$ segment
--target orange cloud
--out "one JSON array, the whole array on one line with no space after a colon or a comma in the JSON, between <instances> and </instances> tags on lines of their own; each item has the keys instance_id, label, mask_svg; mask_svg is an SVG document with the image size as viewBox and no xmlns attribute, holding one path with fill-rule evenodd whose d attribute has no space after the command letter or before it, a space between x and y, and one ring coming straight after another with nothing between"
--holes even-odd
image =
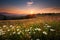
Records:
<instances>
[{"instance_id":1,"label":"orange cloud","mask_svg":"<svg viewBox=\"0 0 60 40\"><path fill-rule=\"evenodd\" d=\"M32 11L34 12L32 13L37 13L38 11L37 10L33 8L25 9L13 8L0 8L0 12L6 12L16 14L30 14L31 12Z\"/></svg>"},{"instance_id":2,"label":"orange cloud","mask_svg":"<svg viewBox=\"0 0 60 40\"><path fill-rule=\"evenodd\" d=\"M0 12L6 12L14 14L31 14L29 13L33 12L33 14L40 13L60 13L60 8L56 7L52 7L50 8L38 9L33 9L35 8L31 9L32 8L28 9L24 9L23 11L23 9L11 8L0 8Z\"/></svg>"},{"instance_id":3,"label":"orange cloud","mask_svg":"<svg viewBox=\"0 0 60 40\"><path fill-rule=\"evenodd\" d=\"M58 7L50 7L52 8L48 8L40 9L40 13L60 13L60 8Z\"/></svg>"},{"instance_id":4,"label":"orange cloud","mask_svg":"<svg viewBox=\"0 0 60 40\"><path fill-rule=\"evenodd\" d=\"M14 8L16 9L11 8L5 9L0 8L0 12L6 12L11 13L15 14L13 13L18 14L27 14L28 11L19 9Z\"/></svg>"}]
</instances>

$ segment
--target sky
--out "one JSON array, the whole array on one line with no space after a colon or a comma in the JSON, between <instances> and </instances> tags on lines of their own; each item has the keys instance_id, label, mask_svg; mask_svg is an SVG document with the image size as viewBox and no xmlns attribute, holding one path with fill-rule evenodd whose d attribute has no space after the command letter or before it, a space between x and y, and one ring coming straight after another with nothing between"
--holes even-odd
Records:
<instances>
[{"instance_id":1,"label":"sky","mask_svg":"<svg viewBox=\"0 0 60 40\"><path fill-rule=\"evenodd\" d=\"M5 12L17 14L27 14L40 13L50 13L51 11L51 13L55 12L56 13L60 13L60 0L0 0L0 12Z\"/></svg>"}]
</instances>

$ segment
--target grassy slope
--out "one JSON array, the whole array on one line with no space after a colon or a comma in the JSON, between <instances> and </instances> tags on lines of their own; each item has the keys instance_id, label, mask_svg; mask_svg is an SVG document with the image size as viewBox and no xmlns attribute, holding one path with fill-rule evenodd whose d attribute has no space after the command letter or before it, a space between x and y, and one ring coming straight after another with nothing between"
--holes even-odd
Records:
<instances>
[{"instance_id":1,"label":"grassy slope","mask_svg":"<svg viewBox=\"0 0 60 40\"><path fill-rule=\"evenodd\" d=\"M9 35L9 32L7 32L7 34L5 35L7 37L8 40L10 38L11 40L13 40L13 37L16 38L14 40L16 39L17 40L21 39L21 40L25 40L26 39L26 40L30 40L30 38L29 37L31 36L31 38L35 40L35 38L40 38L41 40L50 40L51 39L51 40L59 40L59 37L60 37L60 16L39 16L37 18L32 18L32 19L24 19L24 20L0 20L0 26L2 29L5 29L2 27L5 25L8 27L8 30L10 28L10 25L12 25L15 26L15 30L17 30L17 28L16 27L18 27L18 29L20 29L21 31L23 31L22 35L18 35L17 34L15 35L15 34L11 35L11 37L10 36L8 36ZM28 34L29 33L29 31L28 32L26 32L22 30L30 29L30 27L32 27L32 29L30 30L31 34ZM36 28L41 28L42 30L41 30L41 34L40 31L37 31L35 30ZM43 31L46 31L48 33L47 36L43 34ZM52 31L49 31L50 29L54 29L55 31L52 32ZM51 26L51 28L48 28L46 29L47 26ZM4 40L4 39L2 39L2 37L5 38L4 36L0 37L0 39ZM36 32L36 34L33 34L33 32ZM36 31L32 31L32 29ZM46 26L46 27L43 27ZM28 34L28 37L27 34ZM21 28L23 28L21 29ZM29 36L29 35L31 35ZM47 25L46 24L47 24ZM11 30L10 31L11 31ZM7 35L7 36L6 35ZM22 37L21 37L22 36ZM26 37L25 36L26 36ZM12 38L11 38L12 37Z\"/></svg>"}]
</instances>

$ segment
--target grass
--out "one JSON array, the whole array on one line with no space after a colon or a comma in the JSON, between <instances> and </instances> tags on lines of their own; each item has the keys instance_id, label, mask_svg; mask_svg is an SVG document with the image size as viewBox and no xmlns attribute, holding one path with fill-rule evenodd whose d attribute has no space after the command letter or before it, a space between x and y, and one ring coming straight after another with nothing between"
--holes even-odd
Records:
<instances>
[{"instance_id":1,"label":"grass","mask_svg":"<svg viewBox=\"0 0 60 40\"><path fill-rule=\"evenodd\" d=\"M52 16L46 16L42 17L39 17L30 19L18 20L0 20L0 40L59 40L60 38L60 21L58 20L60 20L58 16L56 17L57 16L50 17ZM57 20L56 21L56 19L57 19Z\"/></svg>"}]
</instances>

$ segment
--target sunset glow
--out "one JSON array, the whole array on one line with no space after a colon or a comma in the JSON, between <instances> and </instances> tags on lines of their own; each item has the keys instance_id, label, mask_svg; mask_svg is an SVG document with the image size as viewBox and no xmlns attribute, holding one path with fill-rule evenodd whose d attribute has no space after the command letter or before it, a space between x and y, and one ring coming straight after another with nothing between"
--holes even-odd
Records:
<instances>
[{"instance_id":1,"label":"sunset glow","mask_svg":"<svg viewBox=\"0 0 60 40\"><path fill-rule=\"evenodd\" d=\"M57 0L51 0L53 1L49 0L43 0L45 1L41 0L13 0L15 1L9 0L10 1L6 0L7 1L4 0L4 2L2 1L0 1L0 5L1 3L0 8L0 12L5 12L13 14L31 14L44 13L60 13L60 5L58 4L57 5ZM58 2L59 4L60 3L59 0Z\"/></svg>"},{"instance_id":2,"label":"sunset glow","mask_svg":"<svg viewBox=\"0 0 60 40\"><path fill-rule=\"evenodd\" d=\"M34 12L32 11L29 13L34 14Z\"/></svg>"}]
</instances>

